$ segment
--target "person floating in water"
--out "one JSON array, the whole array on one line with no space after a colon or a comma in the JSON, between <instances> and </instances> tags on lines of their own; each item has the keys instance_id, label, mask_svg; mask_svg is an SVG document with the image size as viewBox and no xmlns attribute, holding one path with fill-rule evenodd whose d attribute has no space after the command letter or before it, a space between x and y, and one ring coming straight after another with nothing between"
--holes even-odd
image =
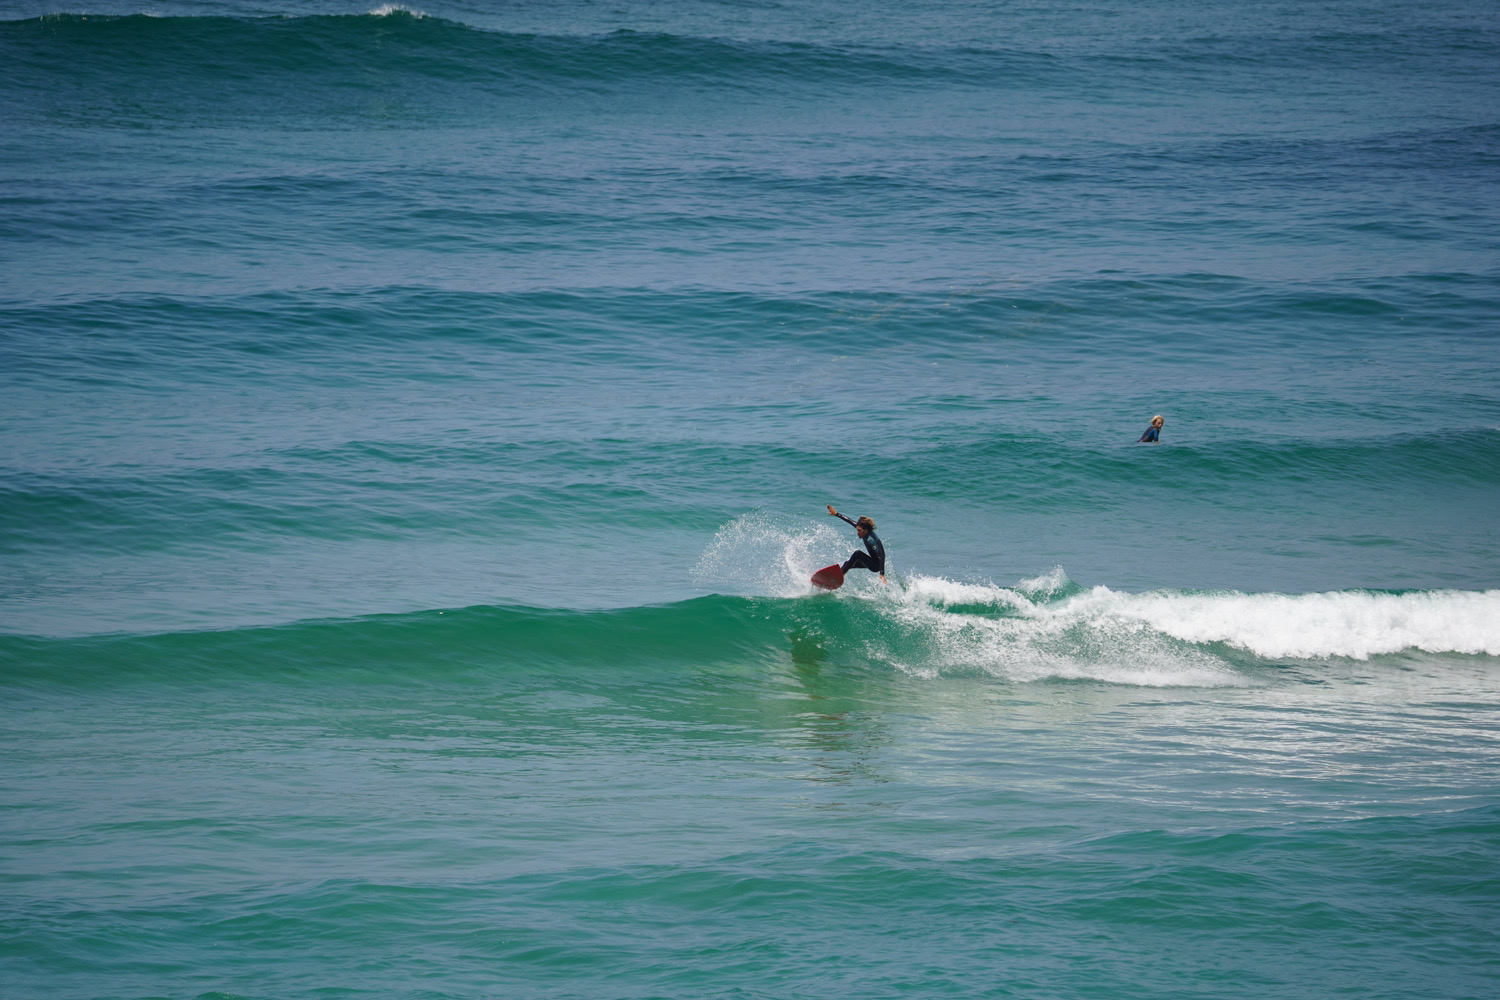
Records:
<instances>
[{"instance_id":1,"label":"person floating in water","mask_svg":"<svg viewBox=\"0 0 1500 1000\"><path fill-rule=\"evenodd\" d=\"M856 528L857 535L864 541L866 552L856 551L842 564L841 569L846 574L852 567L865 568L878 574L882 582L886 582L884 571L885 567L885 551L882 543L875 533L875 524L871 518L862 516L855 520L841 514L831 504L826 507L830 515L837 517Z\"/></svg>"},{"instance_id":2,"label":"person floating in water","mask_svg":"<svg viewBox=\"0 0 1500 1000\"><path fill-rule=\"evenodd\" d=\"M1147 429L1137 443L1159 443L1159 435L1164 423L1164 418L1160 415L1155 415L1152 419Z\"/></svg>"}]
</instances>

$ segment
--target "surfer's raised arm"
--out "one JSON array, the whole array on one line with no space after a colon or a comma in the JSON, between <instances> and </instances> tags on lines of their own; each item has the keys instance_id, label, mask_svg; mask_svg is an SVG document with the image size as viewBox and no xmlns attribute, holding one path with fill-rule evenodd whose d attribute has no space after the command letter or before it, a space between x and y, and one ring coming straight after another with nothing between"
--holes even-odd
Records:
<instances>
[{"instance_id":1,"label":"surfer's raised arm","mask_svg":"<svg viewBox=\"0 0 1500 1000\"><path fill-rule=\"evenodd\" d=\"M845 515L840 514L831 504L826 506L830 514L844 521L852 526L857 526L857 522Z\"/></svg>"}]
</instances>

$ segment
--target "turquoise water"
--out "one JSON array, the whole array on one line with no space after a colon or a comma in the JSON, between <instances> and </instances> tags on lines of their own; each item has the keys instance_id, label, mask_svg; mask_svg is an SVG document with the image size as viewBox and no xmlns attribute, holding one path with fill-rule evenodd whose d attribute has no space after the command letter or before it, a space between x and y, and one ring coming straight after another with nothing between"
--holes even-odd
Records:
<instances>
[{"instance_id":1,"label":"turquoise water","mask_svg":"<svg viewBox=\"0 0 1500 1000\"><path fill-rule=\"evenodd\" d=\"M1039 4L617 3L371 5L99 2L82 11L22 0L0 19L0 973L11 997L1492 997L1500 987L1500 173L1500 15L1483 3ZM892 578L814 595L806 577L857 545L827 505L877 519ZM1160 446L1134 444L1153 413L1167 418Z\"/></svg>"}]
</instances>

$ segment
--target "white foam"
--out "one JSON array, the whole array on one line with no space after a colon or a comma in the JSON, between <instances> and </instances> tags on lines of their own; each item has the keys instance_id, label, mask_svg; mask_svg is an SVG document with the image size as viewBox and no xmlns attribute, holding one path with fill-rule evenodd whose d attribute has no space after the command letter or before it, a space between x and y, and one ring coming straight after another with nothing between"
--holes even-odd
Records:
<instances>
[{"instance_id":1,"label":"white foam","mask_svg":"<svg viewBox=\"0 0 1500 1000\"><path fill-rule=\"evenodd\" d=\"M1068 577L1061 566L1057 566L1046 573L1036 577L1019 581L1015 586L1016 591L1031 596L1055 594L1062 591L1072 585L1072 581Z\"/></svg>"},{"instance_id":2,"label":"white foam","mask_svg":"<svg viewBox=\"0 0 1500 1000\"><path fill-rule=\"evenodd\" d=\"M870 656L924 677L956 670L979 670L1017 682L1059 678L1148 686L1215 686L1247 684L1251 678L1228 660L1225 645L1268 659L1364 658L1406 651L1500 655L1500 590L1419 592L1390 594L1356 591L1303 594L1186 593L1163 591L1135 594L1098 586L1059 600L1074 587L1060 567L1010 587L915 574L885 587L857 576L836 596L860 598L891 627L873 629L862 639ZM700 559L694 577L702 587L747 596L798 597L814 592L807 579L816 568L845 558L851 546L846 534L816 520L762 511L740 517L721 528Z\"/></svg>"},{"instance_id":3,"label":"white foam","mask_svg":"<svg viewBox=\"0 0 1500 1000\"><path fill-rule=\"evenodd\" d=\"M811 593L810 575L820 567L844 560L850 551L849 539L829 525L805 518L760 511L738 517L718 530L694 569L694 578L697 586L739 596L795 597Z\"/></svg>"},{"instance_id":4,"label":"white foam","mask_svg":"<svg viewBox=\"0 0 1500 1000\"><path fill-rule=\"evenodd\" d=\"M1428 652L1500 655L1500 591L1432 591L1392 594L1353 591L1295 595L1234 593L1190 594L1163 592L1131 595L1099 587L1075 600L1082 606L1142 622L1165 634L1196 644L1220 642L1269 658L1315 658L1344 657L1358 659L1415 649Z\"/></svg>"},{"instance_id":5,"label":"white foam","mask_svg":"<svg viewBox=\"0 0 1500 1000\"><path fill-rule=\"evenodd\" d=\"M915 575L905 581L903 594L908 601L925 603L938 607L971 606L1032 608L1032 602L1017 589L1002 588L991 583L982 584L966 583L936 577Z\"/></svg>"},{"instance_id":6,"label":"white foam","mask_svg":"<svg viewBox=\"0 0 1500 1000\"><path fill-rule=\"evenodd\" d=\"M385 17L397 14L404 14L418 19L428 17L424 12L410 8L402 4L386 3L368 12L369 16Z\"/></svg>"},{"instance_id":7,"label":"white foam","mask_svg":"<svg viewBox=\"0 0 1500 1000\"><path fill-rule=\"evenodd\" d=\"M892 595L888 612L903 632L892 660L903 669L923 677L957 669L978 670L1013 681L1024 682L1061 678L1145 686L1222 686L1245 684L1244 678L1218 656L1165 635L1141 621L1072 600L1049 604L1035 603L1019 591L1057 592L1070 585L1065 575L1058 570L1010 589L990 584L970 584L916 575ZM994 609L995 614L949 611L954 607ZM879 657L883 650L871 646L870 653Z\"/></svg>"}]
</instances>

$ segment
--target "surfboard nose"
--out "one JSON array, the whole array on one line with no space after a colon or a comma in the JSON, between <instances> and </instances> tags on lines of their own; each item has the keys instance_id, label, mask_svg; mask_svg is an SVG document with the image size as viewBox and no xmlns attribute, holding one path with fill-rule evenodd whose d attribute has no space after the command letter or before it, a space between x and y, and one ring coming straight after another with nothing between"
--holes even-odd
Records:
<instances>
[{"instance_id":1,"label":"surfboard nose","mask_svg":"<svg viewBox=\"0 0 1500 1000\"><path fill-rule=\"evenodd\" d=\"M832 590L838 589L844 582L845 577L840 564L832 564L816 571L811 578L811 583L815 586L823 589Z\"/></svg>"}]
</instances>

